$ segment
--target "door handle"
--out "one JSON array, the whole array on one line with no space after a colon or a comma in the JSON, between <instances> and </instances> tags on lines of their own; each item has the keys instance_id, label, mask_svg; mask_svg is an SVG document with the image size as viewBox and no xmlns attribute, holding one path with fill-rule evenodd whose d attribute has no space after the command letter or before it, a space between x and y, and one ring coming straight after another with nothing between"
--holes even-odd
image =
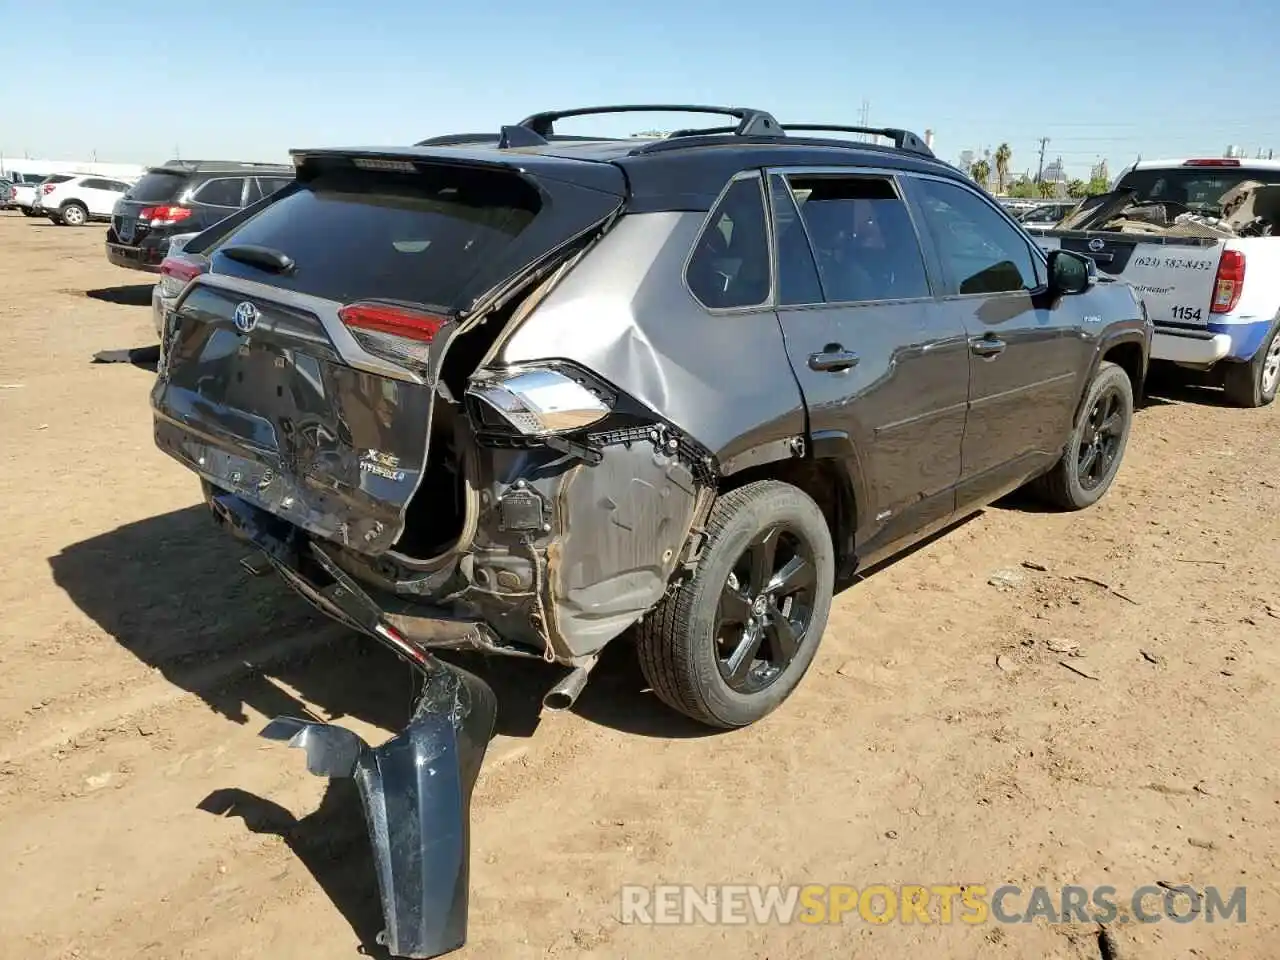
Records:
<instances>
[{"instance_id":1,"label":"door handle","mask_svg":"<svg viewBox=\"0 0 1280 960\"><path fill-rule=\"evenodd\" d=\"M1002 353L1006 347L1006 343L992 335L988 334L982 337L971 338L969 342L971 352L976 356L991 359Z\"/></svg>"},{"instance_id":2,"label":"door handle","mask_svg":"<svg viewBox=\"0 0 1280 960\"><path fill-rule=\"evenodd\" d=\"M812 370L820 372L843 372L857 365L860 358L856 353L845 350L841 344L831 343L825 346L822 352L814 353L809 356L808 365Z\"/></svg>"}]
</instances>

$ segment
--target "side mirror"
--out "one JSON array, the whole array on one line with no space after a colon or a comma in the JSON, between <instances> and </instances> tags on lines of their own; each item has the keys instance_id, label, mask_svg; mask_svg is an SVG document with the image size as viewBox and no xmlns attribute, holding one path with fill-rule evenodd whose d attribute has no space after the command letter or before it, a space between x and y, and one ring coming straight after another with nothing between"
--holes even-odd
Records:
<instances>
[{"instance_id":1,"label":"side mirror","mask_svg":"<svg viewBox=\"0 0 1280 960\"><path fill-rule=\"evenodd\" d=\"M1096 265L1090 258L1070 251L1058 249L1048 252L1048 286L1051 293L1057 295L1067 295L1083 293L1096 281Z\"/></svg>"}]
</instances>

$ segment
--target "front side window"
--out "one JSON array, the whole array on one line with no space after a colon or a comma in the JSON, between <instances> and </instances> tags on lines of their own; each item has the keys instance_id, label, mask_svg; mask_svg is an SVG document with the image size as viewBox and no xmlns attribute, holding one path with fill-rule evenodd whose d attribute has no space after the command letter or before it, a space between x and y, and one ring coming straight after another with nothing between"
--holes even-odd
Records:
<instances>
[{"instance_id":1,"label":"front side window","mask_svg":"<svg viewBox=\"0 0 1280 960\"><path fill-rule=\"evenodd\" d=\"M991 294L1034 289L1038 286L1038 277L1030 247L1020 232L985 201L968 189L945 182L921 179L915 183L919 193L922 218L938 252L951 294Z\"/></svg>"},{"instance_id":2,"label":"front side window","mask_svg":"<svg viewBox=\"0 0 1280 960\"><path fill-rule=\"evenodd\" d=\"M813 250L827 303L865 302L929 297L930 291L924 260L906 204L898 194L892 181L886 177L804 176L790 178L790 184Z\"/></svg>"},{"instance_id":3,"label":"front side window","mask_svg":"<svg viewBox=\"0 0 1280 960\"><path fill-rule=\"evenodd\" d=\"M220 178L208 181L200 187L193 197L198 203L226 207L240 207L244 184L244 178Z\"/></svg>"},{"instance_id":4,"label":"front side window","mask_svg":"<svg viewBox=\"0 0 1280 960\"><path fill-rule=\"evenodd\" d=\"M688 264L686 276L690 291L706 308L717 309L754 306L766 303L770 294L770 261L765 210L759 177L751 177L735 181L718 204L698 240Z\"/></svg>"}]
</instances>

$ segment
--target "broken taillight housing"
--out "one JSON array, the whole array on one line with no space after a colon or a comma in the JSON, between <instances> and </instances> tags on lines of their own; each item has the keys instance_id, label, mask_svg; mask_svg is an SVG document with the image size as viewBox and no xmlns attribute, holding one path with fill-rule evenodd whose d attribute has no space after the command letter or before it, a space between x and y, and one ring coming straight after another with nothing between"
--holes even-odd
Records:
<instances>
[{"instance_id":1,"label":"broken taillight housing","mask_svg":"<svg viewBox=\"0 0 1280 960\"><path fill-rule=\"evenodd\" d=\"M162 295L168 298L177 297L191 280L208 270L207 264L181 257L169 256L162 261L160 267L161 278L160 282Z\"/></svg>"},{"instance_id":2,"label":"broken taillight housing","mask_svg":"<svg viewBox=\"0 0 1280 960\"><path fill-rule=\"evenodd\" d=\"M1224 250L1221 256L1215 280L1213 299L1211 305L1211 313L1228 314L1236 308L1242 295L1245 276L1245 257L1242 252L1234 250Z\"/></svg>"},{"instance_id":3,"label":"broken taillight housing","mask_svg":"<svg viewBox=\"0 0 1280 960\"><path fill-rule=\"evenodd\" d=\"M148 221L152 227L166 226L181 222L189 218L192 214L192 210L180 206L164 205L143 208L139 215L140 219Z\"/></svg>"},{"instance_id":4,"label":"broken taillight housing","mask_svg":"<svg viewBox=\"0 0 1280 960\"><path fill-rule=\"evenodd\" d=\"M505 371L487 372L472 379L466 394L479 401L525 436L544 436L581 429L606 417L612 410L612 402L583 378L576 378L561 370L539 367L523 367Z\"/></svg>"},{"instance_id":5,"label":"broken taillight housing","mask_svg":"<svg viewBox=\"0 0 1280 960\"><path fill-rule=\"evenodd\" d=\"M419 309L391 304L371 302L360 302L343 306L338 312L339 317L361 346L370 353L393 362L407 362L424 368L429 362L431 345L439 331L449 322L448 318Z\"/></svg>"}]
</instances>

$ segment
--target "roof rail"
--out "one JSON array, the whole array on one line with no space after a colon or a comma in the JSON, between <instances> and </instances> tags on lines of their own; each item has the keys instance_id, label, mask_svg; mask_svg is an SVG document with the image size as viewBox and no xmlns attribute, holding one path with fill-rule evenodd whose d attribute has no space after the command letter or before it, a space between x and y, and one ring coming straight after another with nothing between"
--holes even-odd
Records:
<instances>
[{"instance_id":1,"label":"roof rail","mask_svg":"<svg viewBox=\"0 0 1280 960\"><path fill-rule=\"evenodd\" d=\"M740 122L729 130L739 135L782 135L782 128L774 117L766 111L751 108L685 104L632 104L578 108L556 111L547 111L528 116L517 125L545 139L554 133L554 123L560 119L580 116L644 112L685 113L706 114L733 117Z\"/></svg>"},{"instance_id":2,"label":"roof rail","mask_svg":"<svg viewBox=\"0 0 1280 960\"><path fill-rule=\"evenodd\" d=\"M813 123L786 123L781 126L787 131L839 132L867 134L879 136L892 140L896 149L909 151L934 158L934 153L924 140L913 132L899 128L881 128Z\"/></svg>"}]
</instances>

